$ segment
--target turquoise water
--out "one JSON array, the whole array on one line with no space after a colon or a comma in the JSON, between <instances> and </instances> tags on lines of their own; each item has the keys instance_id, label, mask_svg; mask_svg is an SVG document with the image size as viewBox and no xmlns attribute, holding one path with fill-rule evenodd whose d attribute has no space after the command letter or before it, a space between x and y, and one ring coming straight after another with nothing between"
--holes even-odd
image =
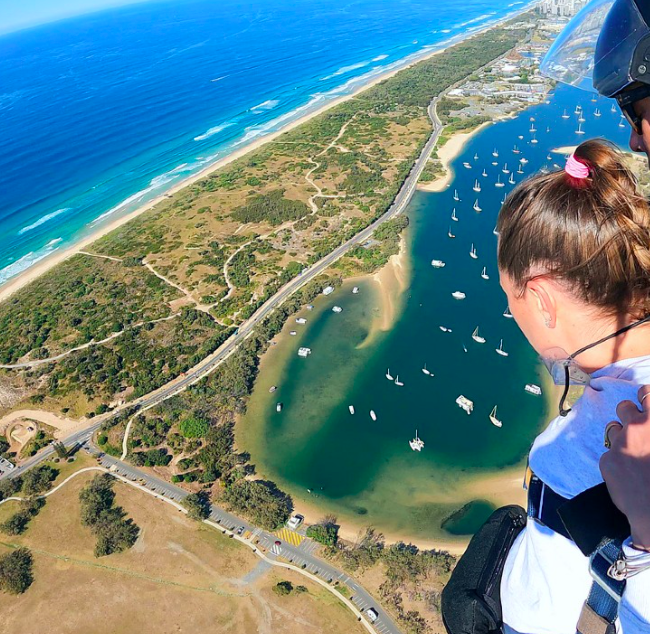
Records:
<instances>
[{"instance_id":1,"label":"turquoise water","mask_svg":"<svg viewBox=\"0 0 650 634\"><path fill-rule=\"evenodd\" d=\"M417 193L407 211L411 222L407 232L410 281L399 317L391 329L363 344L382 305L368 280L354 296L348 285L327 298L320 298L305 327L300 337L282 339L272 361L265 365L246 420L245 442L260 472L284 484L294 495L333 512L395 532L421 537L471 533L491 511L490 500L485 501L476 478L501 473L516 474L511 467L520 465L541 425L555 414L544 399L524 392L525 383L544 385L545 378L535 355L513 320L502 316L507 302L499 286L496 264L497 237L493 232L502 197L513 187L495 188L497 176L506 181L504 162L515 172L516 181L547 164L565 163L561 154L546 158L551 149L576 144L587 137L575 135L576 117L561 119L562 110L582 103L588 120L582 125L589 136L602 135L624 145L628 131L618 127L619 117L604 100L594 103L576 90L560 88L550 97L551 103L533 107L513 119L488 127L472 139L452 165L456 177L449 189L441 193ZM474 412L468 416L454 401L462 394L474 401ZM417 430L426 445L421 453L412 452L408 443ZM488 419L495 404L504 427L496 428ZM309 359L297 358L296 351L301 344L313 349ZM471 339L476 325L487 341L482 346ZM534 117L538 144L531 144L530 117ZM386 379L387 368L405 384L401 387ZM434 269L429 262L435 258L446 262L445 268ZM523 175L516 173L521 157L528 159ZM501 339L509 357L500 356L495 351ZM271 398L267 382L272 380L280 386ZM458 289L467 295L459 302L450 295ZM477 177L482 185L480 194L471 190ZM276 399L285 405L280 415L274 411ZM479 257L475 260L468 254L473 243ZM344 309L339 315L330 310L335 303ZM592 115L596 106L604 113L599 119ZM471 209L478 197L481 214ZM449 220L455 206L459 222ZM515 144L523 151L520 155L511 152ZM489 280L480 277L485 265ZM424 363L434 376L423 374ZM376 412L376 422L368 415L371 409ZM461 514L453 513L473 501ZM456 188L461 201L451 198ZM450 226L456 238L448 238ZM453 329L442 333L440 325Z\"/></svg>"}]
</instances>

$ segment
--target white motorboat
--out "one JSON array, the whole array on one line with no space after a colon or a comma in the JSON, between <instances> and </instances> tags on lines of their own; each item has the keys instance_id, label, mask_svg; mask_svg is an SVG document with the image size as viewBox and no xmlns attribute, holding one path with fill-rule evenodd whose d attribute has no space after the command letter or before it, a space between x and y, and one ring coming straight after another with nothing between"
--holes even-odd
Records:
<instances>
[{"instance_id":1,"label":"white motorboat","mask_svg":"<svg viewBox=\"0 0 650 634\"><path fill-rule=\"evenodd\" d=\"M354 294L358 294L359 292L359 287L355 286L354 286L352 290L353 295Z\"/></svg>"},{"instance_id":2,"label":"white motorboat","mask_svg":"<svg viewBox=\"0 0 650 634\"><path fill-rule=\"evenodd\" d=\"M409 441L409 445L413 451L417 451L419 452L424 448L425 444L418 436L417 429L416 431L415 437L414 439Z\"/></svg>"},{"instance_id":3,"label":"white motorboat","mask_svg":"<svg viewBox=\"0 0 650 634\"><path fill-rule=\"evenodd\" d=\"M510 354L509 353L503 350L503 341L501 338L499 346L496 350L497 354L506 357Z\"/></svg>"},{"instance_id":4,"label":"white motorboat","mask_svg":"<svg viewBox=\"0 0 650 634\"><path fill-rule=\"evenodd\" d=\"M460 408L464 410L468 415L472 413L474 405L472 401L463 395L459 395L456 400L456 402Z\"/></svg>"},{"instance_id":5,"label":"white motorboat","mask_svg":"<svg viewBox=\"0 0 650 634\"><path fill-rule=\"evenodd\" d=\"M472 167L470 163L466 162L464 162L463 165L465 168L470 169L472 168L470 167Z\"/></svg>"},{"instance_id":6,"label":"white motorboat","mask_svg":"<svg viewBox=\"0 0 650 634\"><path fill-rule=\"evenodd\" d=\"M292 336L296 336L297 335L297 331L293 330L288 333Z\"/></svg>"},{"instance_id":7,"label":"white motorboat","mask_svg":"<svg viewBox=\"0 0 650 634\"><path fill-rule=\"evenodd\" d=\"M529 162L525 157L523 157L520 159L520 163L525 165L526 164Z\"/></svg>"},{"instance_id":8,"label":"white motorboat","mask_svg":"<svg viewBox=\"0 0 650 634\"><path fill-rule=\"evenodd\" d=\"M269 388L269 393L272 393L276 391L277 390L277 386L274 385Z\"/></svg>"},{"instance_id":9,"label":"white motorboat","mask_svg":"<svg viewBox=\"0 0 650 634\"><path fill-rule=\"evenodd\" d=\"M451 293L453 298L458 300L462 300L466 298L466 294L463 292L459 291L455 291Z\"/></svg>"},{"instance_id":10,"label":"white motorboat","mask_svg":"<svg viewBox=\"0 0 650 634\"><path fill-rule=\"evenodd\" d=\"M353 415L355 414L355 409L353 405L349 405L348 409L349 409L350 414Z\"/></svg>"},{"instance_id":11,"label":"white motorboat","mask_svg":"<svg viewBox=\"0 0 650 634\"><path fill-rule=\"evenodd\" d=\"M477 255L476 249L473 243L472 242L471 248L469 254L473 259L477 259L478 256Z\"/></svg>"},{"instance_id":12,"label":"white motorboat","mask_svg":"<svg viewBox=\"0 0 650 634\"><path fill-rule=\"evenodd\" d=\"M489 418L493 425L497 427L502 427L502 421L499 420L496 415L497 410L497 406L494 406L493 410L492 411L489 416Z\"/></svg>"},{"instance_id":13,"label":"white motorboat","mask_svg":"<svg viewBox=\"0 0 650 634\"><path fill-rule=\"evenodd\" d=\"M439 325L440 330L443 332L451 333L452 331L452 329L441 325L440 327Z\"/></svg>"},{"instance_id":14,"label":"white motorboat","mask_svg":"<svg viewBox=\"0 0 650 634\"><path fill-rule=\"evenodd\" d=\"M481 276L484 280L488 280L489 278L488 274L486 272L486 267L483 267L482 274L481 272Z\"/></svg>"},{"instance_id":15,"label":"white motorboat","mask_svg":"<svg viewBox=\"0 0 650 634\"><path fill-rule=\"evenodd\" d=\"M446 264L444 261L435 259L431 261L431 266L435 268L442 268L446 266Z\"/></svg>"},{"instance_id":16,"label":"white motorboat","mask_svg":"<svg viewBox=\"0 0 650 634\"><path fill-rule=\"evenodd\" d=\"M541 387L535 384L526 384L524 390L534 395L540 396L542 393Z\"/></svg>"},{"instance_id":17,"label":"white motorboat","mask_svg":"<svg viewBox=\"0 0 650 634\"><path fill-rule=\"evenodd\" d=\"M376 421L377 419L376 412L375 414L374 410L370 410L370 416L373 421Z\"/></svg>"},{"instance_id":18,"label":"white motorboat","mask_svg":"<svg viewBox=\"0 0 650 634\"><path fill-rule=\"evenodd\" d=\"M278 402L276 405L276 412L278 412L278 413L282 411L283 405L281 402Z\"/></svg>"},{"instance_id":19,"label":"white motorboat","mask_svg":"<svg viewBox=\"0 0 650 634\"><path fill-rule=\"evenodd\" d=\"M478 343L483 344L486 342L485 338L480 335L479 332L479 328L478 325L474 331L473 331L472 335L472 339L473 339Z\"/></svg>"},{"instance_id":20,"label":"white motorboat","mask_svg":"<svg viewBox=\"0 0 650 634\"><path fill-rule=\"evenodd\" d=\"M339 306L333 306L332 311L336 313L341 313L343 309Z\"/></svg>"}]
</instances>

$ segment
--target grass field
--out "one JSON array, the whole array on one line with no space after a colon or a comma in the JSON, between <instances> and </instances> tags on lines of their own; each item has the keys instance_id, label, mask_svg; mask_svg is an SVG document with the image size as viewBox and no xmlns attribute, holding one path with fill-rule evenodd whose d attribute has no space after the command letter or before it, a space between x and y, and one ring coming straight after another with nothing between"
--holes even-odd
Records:
<instances>
[{"instance_id":1,"label":"grass field","mask_svg":"<svg viewBox=\"0 0 650 634\"><path fill-rule=\"evenodd\" d=\"M99 559L93 556L94 536L80 524L78 494L93 473L79 476L49 498L39 516L35 518L24 535L17 537L0 535L0 555L19 545L29 546L34 556L34 583L25 594L17 597L0 594L0 611L4 631L14 634L97 633L148 633L197 632L287 634L300 631L327 633L352 633L364 631L350 612L326 590L291 572L259 569L260 560L244 546L203 525L192 522L172 507L121 483L115 485L116 498L141 529L139 540L130 551ZM276 596L271 587L281 580L308 587L307 593ZM7 515L13 502L0 506L0 519Z\"/></svg>"}]
</instances>

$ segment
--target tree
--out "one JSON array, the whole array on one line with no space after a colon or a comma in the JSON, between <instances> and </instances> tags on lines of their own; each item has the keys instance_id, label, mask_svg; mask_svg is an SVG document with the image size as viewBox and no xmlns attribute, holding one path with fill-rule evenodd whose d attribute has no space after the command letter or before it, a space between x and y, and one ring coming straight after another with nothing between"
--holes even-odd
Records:
<instances>
[{"instance_id":1,"label":"tree","mask_svg":"<svg viewBox=\"0 0 650 634\"><path fill-rule=\"evenodd\" d=\"M30 549L24 548L19 548L12 552L0 557L0 590L12 594L21 594L25 592L33 582L33 575L32 571L33 559Z\"/></svg>"},{"instance_id":2,"label":"tree","mask_svg":"<svg viewBox=\"0 0 650 634\"><path fill-rule=\"evenodd\" d=\"M26 496L30 496L39 495L50 489L52 485L52 481L56 478L59 472L58 470L48 465L42 465L32 469L25 474L23 478L23 491Z\"/></svg>"},{"instance_id":3,"label":"tree","mask_svg":"<svg viewBox=\"0 0 650 634\"><path fill-rule=\"evenodd\" d=\"M203 419L195 417L191 417L180 422L179 430L182 435L187 438L202 438L206 436L210 427L209 422Z\"/></svg>"},{"instance_id":4,"label":"tree","mask_svg":"<svg viewBox=\"0 0 650 634\"><path fill-rule=\"evenodd\" d=\"M197 493L192 493L188 495L183 499L182 504L188 511L188 516L192 519L199 521L201 521L208 518L210 514L210 501L206 491L201 491Z\"/></svg>"},{"instance_id":5,"label":"tree","mask_svg":"<svg viewBox=\"0 0 650 634\"><path fill-rule=\"evenodd\" d=\"M36 499L25 500L20 503L20 510L5 521L0 526L1 531L11 535L17 535L23 533L26 529L28 524L40 511L45 504L45 498L34 498Z\"/></svg>"},{"instance_id":6,"label":"tree","mask_svg":"<svg viewBox=\"0 0 650 634\"><path fill-rule=\"evenodd\" d=\"M324 518L317 524L308 527L306 533L307 536L324 545L331 547L335 546L338 540L338 531L339 527L336 523L336 518L332 516L329 516Z\"/></svg>"},{"instance_id":7,"label":"tree","mask_svg":"<svg viewBox=\"0 0 650 634\"><path fill-rule=\"evenodd\" d=\"M230 485L224 493L224 499L233 509L250 517L254 523L268 530L274 530L286 522L293 508L293 504L290 496L282 491L272 482L239 480Z\"/></svg>"},{"instance_id":8,"label":"tree","mask_svg":"<svg viewBox=\"0 0 650 634\"><path fill-rule=\"evenodd\" d=\"M16 477L14 478L6 478L0 481L0 501L9 497L16 495L21 489L23 485L22 477Z\"/></svg>"},{"instance_id":9,"label":"tree","mask_svg":"<svg viewBox=\"0 0 650 634\"><path fill-rule=\"evenodd\" d=\"M293 590L293 584L289 581L280 581L273 587L273 591L280 596L285 596L290 594Z\"/></svg>"}]
</instances>

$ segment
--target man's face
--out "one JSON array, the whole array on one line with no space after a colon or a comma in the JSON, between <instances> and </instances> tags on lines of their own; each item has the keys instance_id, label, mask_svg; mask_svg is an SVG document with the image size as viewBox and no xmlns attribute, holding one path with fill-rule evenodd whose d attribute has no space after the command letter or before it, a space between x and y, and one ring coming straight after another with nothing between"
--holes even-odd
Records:
<instances>
[{"instance_id":1,"label":"man's face","mask_svg":"<svg viewBox=\"0 0 650 634\"><path fill-rule=\"evenodd\" d=\"M650 166L650 96L637 101L633 105L634 109L641 121L641 135L636 130L632 130L629 143L631 150L635 152L644 152L648 157Z\"/></svg>"}]
</instances>

